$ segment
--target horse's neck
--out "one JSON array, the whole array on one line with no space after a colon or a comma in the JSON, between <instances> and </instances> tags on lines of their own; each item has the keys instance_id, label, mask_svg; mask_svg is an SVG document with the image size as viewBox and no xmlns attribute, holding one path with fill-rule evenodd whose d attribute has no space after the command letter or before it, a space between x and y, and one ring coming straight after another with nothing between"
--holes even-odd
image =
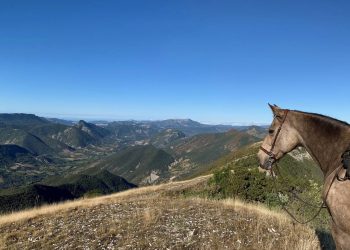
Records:
<instances>
[{"instance_id":1,"label":"horse's neck","mask_svg":"<svg viewBox=\"0 0 350 250\"><path fill-rule=\"evenodd\" d=\"M319 118L319 124L314 120L319 117L312 117L312 119L305 114L303 114L304 117L297 119L296 126L299 133L301 137L303 146L304 146L313 158L319 165L324 174L325 177L329 175L332 171L340 165L342 160L341 155L348 149L350 141L350 127L341 124L337 125L334 121L331 126L328 127L326 124L321 124L324 122L333 122L331 121L327 121L327 118Z\"/></svg>"}]
</instances>

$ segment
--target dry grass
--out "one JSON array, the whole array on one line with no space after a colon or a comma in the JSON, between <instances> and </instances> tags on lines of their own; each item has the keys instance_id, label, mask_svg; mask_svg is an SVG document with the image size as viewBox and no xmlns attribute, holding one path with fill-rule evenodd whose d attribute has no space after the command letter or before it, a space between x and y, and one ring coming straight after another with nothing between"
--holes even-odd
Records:
<instances>
[{"instance_id":1,"label":"dry grass","mask_svg":"<svg viewBox=\"0 0 350 250\"><path fill-rule=\"evenodd\" d=\"M190 180L176 182L157 185L155 186L142 187L104 196L92 198L83 199L79 199L72 201L68 201L56 204L44 205L39 207L15 212L3 215L0 216L0 226L7 223L10 223L33 218L38 216L50 214L54 213L58 211L63 211L68 210L74 208L95 206L102 203L106 203L111 200L120 199L127 197L133 197L146 194L152 194L157 191L167 192L168 191L174 191L183 189L190 188L209 179L211 175L206 175Z\"/></svg>"},{"instance_id":2,"label":"dry grass","mask_svg":"<svg viewBox=\"0 0 350 250\"><path fill-rule=\"evenodd\" d=\"M319 244L314 231L306 227L298 225L293 225L285 215L270 211L263 207L248 204L235 200L214 201L196 198L180 198L173 195L177 191L194 187L209 178L201 177L193 180L141 188L107 196L64 203L8 215L0 217L0 247L15 249L260 249L319 249Z\"/></svg>"}]
</instances>

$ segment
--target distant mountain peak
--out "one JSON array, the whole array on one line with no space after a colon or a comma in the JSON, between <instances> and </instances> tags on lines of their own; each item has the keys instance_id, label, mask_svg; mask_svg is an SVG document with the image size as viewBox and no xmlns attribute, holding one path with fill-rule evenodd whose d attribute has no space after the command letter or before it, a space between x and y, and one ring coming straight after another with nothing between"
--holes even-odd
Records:
<instances>
[{"instance_id":1,"label":"distant mountain peak","mask_svg":"<svg viewBox=\"0 0 350 250\"><path fill-rule=\"evenodd\" d=\"M88 126L91 125L87 122L83 120L79 120L76 125L77 127L82 126Z\"/></svg>"},{"instance_id":2,"label":"distant mountain peak","mask_svg":"<svg viewBox=\"0 0 350 250\"><path fill-rule=\"evenodd\" d=\"M79 120L79 122L74 126L81 130L87 133L94 138L102 138L109 134L109 132L103 128L96 125L92 123L89 123L83 120Z\"/></svg>"},{"instance_id":3,"label":"distant mountain peak","mask_svg":"<svg viewBox=\"0 0 350 250\"><path fill-rule=\"evenodd\" d=\"M87 124L89 123L83 120L79 120L78 123L79 124Z\"/></svg>"}]
</instances>

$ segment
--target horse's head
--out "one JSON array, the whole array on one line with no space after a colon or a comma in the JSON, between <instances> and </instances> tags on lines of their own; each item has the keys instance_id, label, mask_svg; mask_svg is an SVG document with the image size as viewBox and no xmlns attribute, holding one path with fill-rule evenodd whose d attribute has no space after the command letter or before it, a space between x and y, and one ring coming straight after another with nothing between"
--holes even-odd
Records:
<instances>
[{"instance_id":1,"label":"horse's head","mask_svg":"<svg viewBox=\"0 0 350 250\"><path fill-rule=\"evenodd\" d=\"M280 159L287 153L291 151L299 145L299 139L297 131L291 126L291 120L288 114L289 110L282 109L275 105L271 105L269 104L274 116L272 123L269 128L267 137L265 137L258 153L258 157L260 162L261 167L268 170L272 167L273 163Z\"/></svg>"}]
</instances>

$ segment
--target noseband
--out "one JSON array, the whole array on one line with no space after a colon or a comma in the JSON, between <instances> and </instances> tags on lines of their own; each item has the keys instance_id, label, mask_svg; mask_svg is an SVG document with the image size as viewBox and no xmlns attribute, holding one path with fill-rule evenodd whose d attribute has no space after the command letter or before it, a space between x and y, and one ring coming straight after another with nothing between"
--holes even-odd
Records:
<instances>
[{"instance_id":1,"label":"noseband","mask_svg":"<svg viewBox=\"0 0 350 250\"><path fill-rule=\"evenodd\" d=\"M271 169L272 166L275 161L276 163L276 156L273 152L273 150L275 146L276 142L281 130L284 123L287 117L289 110L285 110L284 116L282 121L277 131L270 149L270 151L261 146L260 149L269 156L268 160L267 161L264 165L266 165L268 170Z\"/></svg>"}]
</instances>

